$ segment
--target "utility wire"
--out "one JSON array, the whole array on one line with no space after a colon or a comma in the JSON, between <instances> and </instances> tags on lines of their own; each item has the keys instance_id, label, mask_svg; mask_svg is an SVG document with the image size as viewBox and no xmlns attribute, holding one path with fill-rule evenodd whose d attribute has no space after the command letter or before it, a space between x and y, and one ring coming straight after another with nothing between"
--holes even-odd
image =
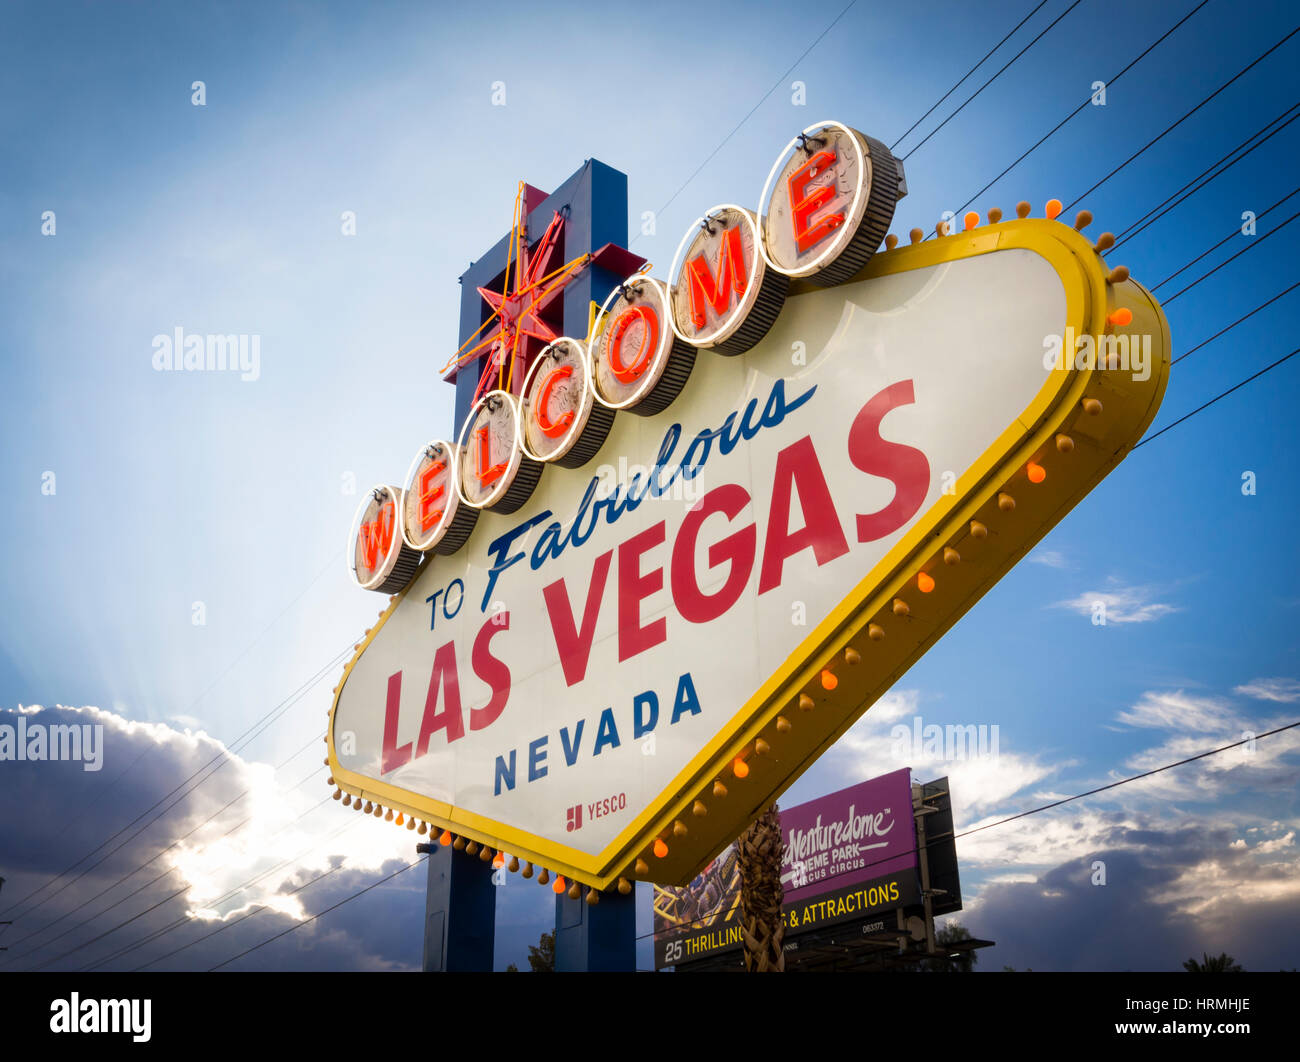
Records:
<instances>
[{"instance_id":1,"label":"utility wire","mask_svg":"<svg viewBox=\"0 0 1300 1062\"><path fill-rule=\"evenodd\" d=\"M1300 282L1296 282L1289 287L1253 309L1216 333L1172 360L1171 364L1176 364L1193 353L1210 343L1263 309L1300 287Z\"/></svg>"},{"instance_id":2,"label":"utility wire","mask_svg":"<svg viewBox=\"0 0 1300 1062\"><path fill-rule=\"evenodd\" d=\"M1180 419L1176 421L1172 424L1163 429L1150 437L1140 442L1134 447L1135 449L1147 442L1151 441L1151 439L1155 438L1159 435L1162 434L1171 428L1173 428L1184 421L1190 419L1190 417L1194 416L1198 413L1202 411L1218 401L1219 399L1224 398L1228 395L1246 385L1250 382L1261 376L1267 372L1271 369L1276 368L1280 365L1285 361L1289 359L1296 354L1300 354L1300 347L1296 351L1292 351L1290 355L1283 357L1277 361L1274 361L1274 363L1256 373L1251 377L1247 378L1247 380L1241 382L1237 385L1226 391L1222 394L1213 399L1209 402L1198 408L1187 414L1186 416L1180 417ZM1238 318L1238 319L1224 329L1220 330L1215 334L1211 337L1200 343L1196 347L1192 347L1190 351L1186 351L1188 353L1181 356L1185 357L1189 354L1192 354L1193 351L1200 350L1200 348L1205 346L1205 344L1212 342L1219 337L1219 335L1225 334L1227 330L1229 330L1240 323L1253 315L1268 305L1275 302L1284 295L1291 291L1295 289L1295 287L1300 287L1300 282L1298 282L1293 285L1287 289L1274 296L1266 302L1261 304L1243 317ZM164 933L172 931L172 929L177 928L183 924L185 924L195 917L191 915L185 918L176 920L178 921L174 923L173 922L172 926L166 927L160 931L157 931L145 939L138 942L130 948L123 950L123 952L112 955L109 959L105 959L91 966L99 965L103 965L104 962L112 961L113 958L117 958L117 954L125 954L125 952L129 952L129 950L134 950L135 946L139 946L143 942L147 942L150 940L156 939L157 936L161 936L163 932ZM243 887L239 887L238 889L235 889L235 892L229 894L220 901L217 902L223 902L231 896L234 896L234 894L238 894L243 888L246 888L255 881L260 879L255 878L247 882L249 883L244 883ZM127 923L122 923L122 927L131 922L134 922L135 918L127 920ZM107 933L104 933L104 935L100 935L100 937L95 937L95 940L100 940L102 936L107 936ZM171 955L176 953L173 952L160 958L167 958ZM86 920L94 920L94 918L98 918L99 915L95 915L90 919ZM269 872L273 872L277 868L272 868L272 871L265 872L269 875ZM191 945L186 945L182 948L176 950L182 950L187 947ZM309 779L304 779L303 782L298 784L301 785ZM152 962L157 962L161 961L161 959L156 959ZM1179 764L1170 764L1170 766L1179 766ZM39 945L37 950L42 947L46 945ZM146 963L146 966L151 965L153 963ZM1190 760L1183 760L1183 762L1190 762ZM1100 790L1093 790L1093 792L1100 792ZM1167 770L1167 768L1161 768L1161 770ZM28 952L24 955L31 954L31 952ZM147 914L147 911L143 911L145 912L141 914ZM47 945L48 944L53 941L47 941ZM308 810L316 810L314 806L313 809ZM136 889L136 892L139 892L139 889ZM113 928L122 928L120 926ZM88 941L88 945L89 943L95 941ZM80 949L73 949L73 953L74 951ZM1087 794L1083 794L1083 796L1087 796ZM327 802L329 798L325 798ZM321 803L325 803L325 801L321 801ZM153 910L153 906L152 908L147 910ZM104 914L102 910L100 914ZM63 958L61 954L59 958ZM138 918L139 914L135 917ZM67 954L73 954L71 953L64 953ZM1180 360L1179 358L1174 360ZM1265 736L1269 736L1266 733ZM1209 755L1208 753L1203 755ZM1075 799L1074 797L1069 799ZM290 860L285 862L291 862ZM1055 805L1049 805L1052 806L1057 806ZM154 905L157 906L162 906L160 905ZM191 941L194 942L199 942L197 941ZM93 968L91 967L85 967L88 968ZM1231 747L1230 745L1226 747ZM265 876L264 874L260 876ZM151 882L147 884L152 884ZM112 906L117 906L116 904ZM111 930L107 932L112 932ZM22 940L26 940L26 938ZM283 866L283 864L280 865ZM57 959L54 960L57 961Z\"/></svg>"},{"instance_id":3,"label":"utility wire","mask_svg":"<svg viewBox=\"0 0 1300 1062\"><path fill-rule=\"evenodd\" d=\"M1091 95L1083 102L964 203L956 213L963 211L1058 131L1087 107L1092 99ZM1161 36L1107 81L1108 87L1116 82L1144 58L1154 50L1206 5L1210 0L1201 0L1198 4Z\"/></svg>"},{"instance_id":4,"label":"utility wire","mask_svg":"<svg viewBox=\"0 0 1300 1062\"><path fill-rule=\"evenodd\" d=\"M131 972L139 972L219 933L266 909L265 904L256 906L254 910L231 921L214 930L134 968ZM84 969L94 969L162 936L183 924L193 921L195 916L189 915L178 923L155 933L106 959L101 960ZM249 885L295 861L311 850L307 849L299 855L285 861L226 896L221 902L245 890ZM283 895L295 895L312 884L344 868L345 864L341 863L311 881ZM331 841L354 826L358 820L353 819L326 839Z\"/></svg>"},{"instance_id":5,"label":"utility wire","mask_svg":"<svg viewBox=\"0 0 1300 1062\"><path fill-rule=\"evenodd\" d=\"M231 755L244 747L281 716L352 650L349 646L320 669L315 676L250 727L231 747L225 748L120 830L91 851L91 856L125 833L171 797L175 799L125 839L106 852L97 860L59 888L22 913L17 917L26 917L82 878L159 819L228 763ZM58 877L65 876L88 856L84 856ZM205 775L187 790L179 792L201 775ZM53 884L57 877L45 885Z\"/></svg>"},{"instance_id":6,"label":"utility wire","mask_svg":"<svg viewBox=\"0 0 1300 1062\"><path fill-rule=\"evenodd\" d=\"M315 915L269 938L210 968L208 972L217 970L311 923L351 901L413 868L427 861L427 857L423 857L382 878L356 893L352 894Z\"/></svg>"},{"instance_id":7,"label":"utility wire","mask_svg":"<svg viewBox=\"0 0 1300 1062\"><path fill-rule=\"evenodd\" d=\"M1167 306L1188 291L1233 261L1262 244L1271 236L1280 231L1300 216L1300 212L1297 212L1269 232L1253 239L1244 248L1213 267L1173 295L1163 299L1163 305ZM1174 273L1160 284L1162 285L1178 273Z\"/></svg>"},{"instance_id":8,"label":"utility wire","mask_svg":"<svg viewBox=\"0 0 1300 1062\"><path fill-rule=\"evenodd\" d=\"M214 909L239 895L283 868L301 859L323 845L328 844L355 825L357 820L353 819L321 840L314 841L295 855L288 857L245 880L214 900L206 904L206 909ZM110 954L96 959L82 967L78 968L78 972L97 969L196 920L199 916L192 911L180 916L168 924L139 937ZM300 823L332 798L327 797L272 834L272 838L278 836L287 829Z\"/></svg>"},{"instance_id":9,"label":"utility wire","mask_svg":"<svg viewBox=\"0 0 1300 1062\"><path fill-rule=\"evenodd\" d=\"M118 906L170 874L176 872L177 867L173 866L133 890L111 905L75 924L54 937L30 948L21 955L9 957L4 961L25 959L50 946L70 933L102 917ZM53 921L30 933L21 940L27 940L39 935L58 922L83 909L95 900L105 895L146 866L179 844L179 839L165 850L121 877L117 882L64 913ZM251 822L255 816L249 815L208 845L226 840ZM332 798L328 796L317 804L308 809L281 829L276 834L299 822ZM209 822L223 811L248 794L252 790L246 790L180 840L184 839ZM292 793L325 769L321 766L302 779L287 792ZM120 928L131 920L114 927Z\"/></svg>"},{"instance_id":10,"label":"utility wire","mask_svg":"<svg viewBox=\"0 0 1300 1062\"><path fill-rule=\"evenodd\" d=\"M186 711L187 715L251 649L259 643L271 629L319 580L332 565L336 563L340 554L335 554L307 585L280 611L262 631L190 704ZM158 747L147 745L139 754L101 790L96 795L95 804L101 804L106 794L114 789L121 780L131 773L139 762ZM14 910L66 875L82 861L94 853L95 848L53 878L42 884L6 908L3 913Z\"/></svg>"},{"instance_id":11,"label":"utility wire","mask_svg":"<svg viewBox=\"0 0 1300 1062\"><path fill-rule=\"evenodd\" d=\"M1222 175L1294 121L1300 117L1300 103L1296 103L1226 154L1121 232L1112 248L1111 253L1125 243ZM1263 137L1247 149L1246 145L1258 137ZM1277 129L1268 130L1278 122ZM1239 152L1237 157L1226 161Z\"/></svg>"},{"instance_id":12,"label":"utility wire","mask_svg":"<svg viewBox=\"0 0 1300 1062\"><path fill-rule=\"evenodd\" d=\"M851 0L805 50L762 96L750 110L696 168L657 211L656 216L664 212L745 124L773 92L783 84L785 80L822 40L844 17L856 4L858 0ZM640 237L639 232L632 242Z\"/></svg>"},{"instance_id":13,"label":"utility wire","mask_svg":"<svg viewBox=\"0 0 1300 1062\"><path fill-rule=\"evenodd\" d=\"M1131 776L1022 812L948 836L928 839L923 847L927 851L941 843L952 841L1050 810L1075 801L1120 787L1211 756L1299 727L1299 720L1257 735L1234 742ZM849 874L858 874L864 869L890 862L905 855L916 855L922 851L922 846L914 844L908 851L877 858L851 870L839 871L817 880L818 885ZM698 929L697 923L703 919L722 912L729 905L725 903L704 912L683 925ZM638 941L655 935L653 931L638 935ZM675 926L673 930L680 930L683 926Z\"/></svg>"},{"instance_id":14,"label":"utility wire","mask_svg":"<svg viewBox=\"0 0 1300 1062\"><path fill-rule=\"evenodd\" d=\"M891 152L909 135L963 83L998 50L1046 4L1048 0L1041 0L1038 4L991 49L937 101L901 135L890 145Z\"/></svg>"},{"instance_id":15,"label":"utility wire","mask_svg":"<svg viewBox=\"0 0 1300 1062\"><path fill-rule=\"evenodd\" d=\"M964 109L1004 72L1017 61L1062 20L1075 9L1082 0L1074 0L1066 10L1059 15L1041 31L1023 48L936 127L903 157L904 162L908 159Z\"/></svg>"},{"instance_id":16,"label":"utility wire","mask_svg":"<svg viewBox=\"0 0 1300 1062\"><path fill-rule=\"evenodd\" d=\"M1133 450L1145 445L1187 420L1282 364L1300 352L1300 348L1296 348L1288 354L1284 356L1201 405L1155 433L1146 437L1134 445Z\"/></svg>"},{"instance_id":17,"label":"utility wire","mask_svg":"<svg viewBox=\"0 0 1300 1062\"><path fill-rule=\"evenodd\" d=\"M1210 254L1232 240L1242 235L1241 228L1234 228L1227 236L1154 286L1150 290L1154 292ZM1292 191L1257 216L1255 220L1260 220L1287 200L1300 193L1300 186Z\"/></svg>"},{"instance_id":18,"label":"utility wire","mask_svg":"<svg viewBox=\"0 0 1300 1062\"><path fill-rule=\"evenodd\" d=\"M1300 32L1299 26L1249 63L1213 92L1203 99L1143 146L1063 208L1067 210L1072 207L1126 167L1156 143L1171 132L1293 37Z\"/></svg>"}]
</instances>

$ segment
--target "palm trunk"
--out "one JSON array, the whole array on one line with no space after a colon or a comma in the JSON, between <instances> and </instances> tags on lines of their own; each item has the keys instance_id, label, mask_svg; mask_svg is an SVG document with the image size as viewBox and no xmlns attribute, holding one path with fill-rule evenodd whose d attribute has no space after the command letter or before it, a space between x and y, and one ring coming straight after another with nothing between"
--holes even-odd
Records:
<instances>
[{"instance_id":1,"label":"palm trunk","mask_svg":"<svg viewBox=\"0 0 1300 1062\"><path fill-rule=\"evenodd\" d=\"M751 972L784 972L783 940L785 928L782 911L783 891L781 876L783 845L778 809L774 803L747 828L738 841L738 862L741 878L740 923L746 971Z\"/></svg>"}]
</instances>

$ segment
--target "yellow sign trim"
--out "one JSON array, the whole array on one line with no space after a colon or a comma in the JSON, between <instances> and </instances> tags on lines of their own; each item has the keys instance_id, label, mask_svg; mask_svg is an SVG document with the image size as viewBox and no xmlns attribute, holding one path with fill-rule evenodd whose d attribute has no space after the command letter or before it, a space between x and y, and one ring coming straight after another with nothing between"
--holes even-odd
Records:
<instances>
[{"instance_id":1,"label":"yellow sign trim","mask_svg":"<svg viewBox=\"0 0 1300 1062\"><path fill-rule=\"evenodd\" d=\"M408 591L399 593L358 647L335 691L327 738L330 767L338 785L358 798L371 800L599 888L609 887L641 858L654 869L642 877L666 884L685 884L709 858L674 853L672 826L679 822L718 836L717 851L734 838L761 808L796 780L882 694L1129 451L1155 415L1168 378L1169 328L1156 301L1134 281L1109 286L1106 265L1083 236L1063 224L1039 219L1018 219L877 254L850 283L965 259L1008 248L1028 248L1050 262L1063 284L1067 303L1063 328L1098 339L1105 334L1152 337L1152 371L1145 382L1101 366L1053 371L1031 403L957 482L956 493L943 496L803 641L642 814L595 856L340 767L333 732L339 697L353 667ZM890 606L946 546L961 547L963 562L943 572L946 595L958 597L936 614L896 614ZM822 741L796 726L776 736L777 715L795 718L800 694L821 693L815 684L825 668L834 668L840 681L834 694L817 697L817 710L835 714L838 723ZM1055 456L1052 439L1068 430L1074 448L1059 472L1032 486L1024 476L1027 461ZM775 766L780 778L759 785L730 776L729 765L742 755L761 779ZM975 541L968 526L978 516L992 527L1005 523L996 540ZM1130 325L1114 330L1106 316L1122 305L1134 314ZM1003 522L997 500L1002 493L1014 493L1017 506ZM656 836L669 841L669 856L659 860L649 854ZM709 803L708 819L693 818L689 811L697 798ZM1080 409L1085 396L1101 402L1101 414L1093 417ZM714 801L710 787L725 775L728 797ZM865 662L875 655L875 666L844 665L849 650ZM771 750L765 757L754 756L754 742L764 735ZM886 635L878 644L866 634L870 622ZM795 284L790 298L812 289L808 284ZM745 796L747 788L762 793L762 800ZM936 591L924 604L944 599Z\"/></svg>"}]
</instances>

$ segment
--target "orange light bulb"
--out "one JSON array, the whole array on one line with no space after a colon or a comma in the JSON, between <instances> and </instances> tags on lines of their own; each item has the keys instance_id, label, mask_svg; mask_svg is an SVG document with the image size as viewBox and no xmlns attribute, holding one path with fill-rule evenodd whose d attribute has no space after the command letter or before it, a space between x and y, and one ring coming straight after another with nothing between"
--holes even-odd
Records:
<instances>
[{"instance_id":1,"label":"orange light bulb","mask_svg":"<svg viewBox=\"0 0 1300 1062\"><path fill-rule=\"evenodd\" d=\"M653 848L654 855L658 858L665 858L668 854L669 850L667 844L660 838L656 838Z\"/></svg>"},{"instance_id":2,"label":"orange light bulb","mask_svg":"<svg viewBox=\"0 0 1300 1062\"><path fill-rule=\"evenodd\" d=\"M838 687L838 679L830 670L822 670L820 677L821 684L825 690L832 691Z\"/></svg>"},{"instance_id":3,"label":"orange light bulb","mask_svg":"<svg viewBox=\"0 0 1300 1062\"><path fill-rule=\"evenodd\" d=\"M1034 462L1030 462L1027 466L1027 476L1031 483L1037 484L1043 482L1046 477L1046 470L1040 465Z\"/></svg>"},{"instance_id":4,"label":"orange light bulb","mask_svg":"<svg viewBox=\"0 0 1300 1062\"><path fill-rule=\"evenodd\" d=\"M935 580L928 573L922 572L917 575L917 581L918 589L923 593L930 593L935 587Z\"/></svg>"},{"instance_id":5,"label":"orange light bulb","mask_svg":"<svg viewBox=\"0 0 1300 1062\"><path fill-rule=\"evenodd\" d=\"M553 890L556 894L560 894L564 892L566 888L565 881L563 876L557 876L552 886Z\"/></svg>"},{"instance_id":6,"label":"orange light bulb","mask_svg":"<svg viewBox=\"0 0 1300 1062\"><path fill-rule=\"evenodd\" d=\"M749 772L749 768L743 759L737 757L733 762L733 772L736 777L742 779L748 776Z\"/></svg>"}]
</instances>

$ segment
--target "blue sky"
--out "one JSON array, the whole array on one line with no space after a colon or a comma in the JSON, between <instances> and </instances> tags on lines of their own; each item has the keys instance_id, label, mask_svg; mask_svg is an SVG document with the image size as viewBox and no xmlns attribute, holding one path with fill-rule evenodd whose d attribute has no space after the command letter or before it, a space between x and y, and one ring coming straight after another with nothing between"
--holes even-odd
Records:
<instances>
[{"instance_id":1,"label":"blue sky","mask_svg":"<svg viewBox=\"0 0 1300 1062\"><path fill-rule=\"evenodd\" d=\"M0 705L96 707L110 732L104 772L68 780L50 766L20 789L92 846L176 783L178 764L237 737L353 642L381 604L349 583L341 555L355 500L342 486L400 479L418 442L450 427L453 391L437 375L457 340L458 275L505 232L519 179L549 190L593 156L629 174L629 231L652 209L657 227L632 247L666 269L685 224L714 202L755 203L774 154L802 126L835 117L891 144L1035 4L855 3L809 57L785 72L844 7L668 2L643 22L608 6L346 4L7 4L0 18L0 350L7 381L0 394L1 485L10 504L0 532ZM925 776L952 773L960 829L1295 719L1300 593L1291 546L1300 468L1292 430L1300 363L1290 362L1134 453L962 621L787 798L800 801L898 765L880 750L897 719L1000 726L998 764L911 764ZM970 928L1000 942L986 963L1049 968L1141 966L1127 923L1159 926L1157 965L1174 969L1192 951L1229 949L1247 964L1296 966L1295 846L1297 741L1284 734L1229 770L1198 766L982 835L961 849ZM1112 77L1196 4L1085 0L911 157L893 231L932 229L1107 80L1106 106L1088 107L973 203L975 210L1073 199L1296 27L1291 4L1211 2L1116 82ZM1080 203L1096 216L1089 235L1123 229L1300 98L1300 37L1295 37ZM409 835L358 827L343 850L328 837L344 823L335 807L305 812L325 791L322 778L285 793L312 771L318 748L289 759L321 731L336 667L241 752L232 774L257 781L259 824L288 813L307 868L346 850L356 883L374 879L385 859L410 858ZM1152 286L1294 189L1299 131L1292 125L1107 258ZM1154 431L1293 349L1293 292L1176 366ZM1167 307L1177 355L1297 281L1291 226ZM188 332L261 335L260 379L152 371L152 338L180 326ZM257 954L260 962L334 966L419 963L408 942L372 940L363 906L331 938L320 926ZM0 870L11 902L75 859L74 835L28 830L20 803L0 810ZM907 151L1069 4L1052 0L896 149ZM516 961L549 922L549 893L503 901L498 961ZM1012 912L1070 902L1114 935L1085 949L1057 912L1047 934L1029 934ZM1300 210L1295 198L1156 293L1165 297ZM138 843L161 847L217 809L195 797ZM93 895L94 874L11 929L14 938ZM1107 851L1126 874L1071 896L1085 868ZM394 882L417 926L422 869ZM88 936L133 912L141 896L80 931ZM680 186L757 103L756 110L682 191ZM119 852L123 872L155 853L143 846ZM1107 599L1112 622L1094 627L1089 604ZM261 867L266 850L251 845L235 868ZM357 235L340 235L341 212L356 211ZM206 82L206 107L190 104L193 81ZM805 82L807 106L792 105L792 81ZM494 81L506 82L506 106L491 106ZM42 236L42 212L55 211L56 235Z\"/></svg>"}]
</instances>

